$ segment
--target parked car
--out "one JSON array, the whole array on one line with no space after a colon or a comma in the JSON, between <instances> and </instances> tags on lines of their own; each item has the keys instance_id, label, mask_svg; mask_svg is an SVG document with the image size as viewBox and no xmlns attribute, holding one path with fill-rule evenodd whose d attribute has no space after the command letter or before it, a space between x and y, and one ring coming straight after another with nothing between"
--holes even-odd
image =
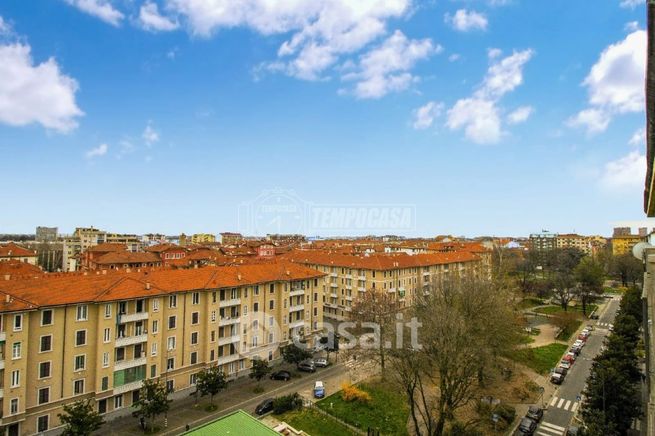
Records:
<instances>
[{"instance_id":1,"label":"parked car","mask_svg":"<svg viewBox=\"0 0 655 436\"><path fill-rule=\"evenodd\" d=\"M553 374L552 372L550 379L551 383L558 385L562 384L565 378L566 377L562 374L555 372Z\"/></svg>"},{"instance_id":2,"label":"parked car","mask_svg":"<svg viewBox=\"0 0 655 436\"><path fill-rule=\"evenodd\" d=\"M306 372L312 372L312 373L316 371L316 368L313 360L305 360L298 363L297 368L298 370Z\"/></svg>"},{"instance_id":3,"label":"parked car","mask_svg":"<svg viewBox=\"0 0 655 436\"><path fill-rule=\"evenodd\" d=\"M572 366L570 362L565 360L562 360L559 365L559 367L562 367L567 369L567 370L571 368L571 366Z\"/></svg>"},{"instance_id":4,"label":"parked car","mask_svg":"<svg viewBox=\"0 0 655 436\"><path fill-rule=\"evenodd\" d=\"M573 353L577 356L579 356L580 353L582 348L577 346L572 346L569 351Z\"/></svg>"},{"instance_id":5,"label":"parked car","mask_svg":"<svg viewBox=\"0 0 655 436\"><path fill-rule=\"evenodd\" d=\"M291 377L290 371L286 371L282 370L281 371L277 371L272 373L270 377L271 379L275 380L279 380L288 381Z\"/></svg>"},{"instance_id":6,"label":"parked car","mask_svg":"<svg viewBox=\"0 0 655 436\"><path fill-rule=\"evenodd\" d=\"M568 372L568 368L558 367L556 368L555 368L554 372L560 374L564 376L566 376Z\"/></svg>"},{"instance_id":7,"label":"parked car","mask_svg":"<svg viewBox=\"0 0 655 436\"><path fill-rule=\"evenodd\" d=\"M573 345L574 346L580 347L580 348L584 347L585 343L584 341L580 340L576 340Z\"/></svg>"},{"instance_id":8,"label":"parked car","mask_svg":"<svg viewBox=\"0 0 655 436\"><path fill-rule=\"evenodd\" d=\"M564 358L569 357L572 361L573 363L576 359L576 354L570 351L564 356Z\"/></svg>"},{"instance_id":9,"label":"parked car","mask_svg":"<svg viewBox=\"0 0 655 436\"><path fill-rule=\"evenodd\" d=\"M609 331L613 331L614 329L614 328L613 324L610 324L608 328Z\"/></svg>"},{"instance_id":10,"label":"parked car","mask_svg":"<svg viewBox=\"0 0 655 436\"><path fill-rule=\"evenodd\" d=\"M325 396L325 389L324 385L322 381L316 381L314 386L313 393L314 397L317 398L324 398Z\"/></svg>"},{"instance_id":11,"label":"parked car","mask_svg":"<svg viewBox=\"0 0 655 436\"><path fill-rule=\"evenodd\" d=\"M521 421L518 427L518 429L522 431L524 435L533 435L536 429L537 425L537 423L533 420L529 418L525 417L521 420Z\"/></svg>"},{"instance_id":12,"label":"parked car","mask_svg":"<svg viewBox=\"0 0 655 436\"><path fill-rule=\"evenodd\" d=\"M270 398L263 401L256 407L255 412L258 415L263 415L273 410L273 399Z\"/></svg>"},{"instance_id":13,"label":"parked car","mask_svg":"<svg viewBox=\"0 0 655 436\"><path fill-rule=\"evenodd\" d=\"M328 360L325 358L318 358L314 360L314 363L316 367L320 367L324 368L328 366L329 364Z\"/></svg>"},{"instance_id":14,"label":"parked car","mask_svg":"<svg viewBox=\"0 0 655 436\"><path fill-rule=\"evenodd\" d=\"M594 313L595 314L590 315L590 319L594 320L598 320L599 319L599 315L598 315Z\"/></svg>"},{"instance_id":15,"label":"parked car","mask_svg":"<svg viewBox=\"0 0 655 436\"><path fill-rule=\"evenodd\" d=\"M544 413L542 408L535 406L530 406L526 415L526 417L531 419L538 423L542 418Z\"/></svg>"},{"instance_id":16,"label":"parked car","mask_svg":"<svg viewBox=\"0 0 655 436\"><path fill-rule=\"evenodd\" d=\"M566 436L577 436L579 433L579 428L576 426L571 426L567 428L566 432Z\"/></svg>"},{"instance_id":17,"label":"parked car","mask_svg":"<svg viewBox=\"0 0 655 436\"><path fill-rule=\"evenodd\" d=\"M589 324L584 328L590 331L593 331L594 329L593 325Z\"/></svg>"},{"instance_id":18,"label":"parked car","mask_svg":"<svg viewBox=\"0 0 655 436\"><path fill-rule=\"evenodd\" d=\"M563 356L562 361L563 362L565 361L570 363L572 365L574 363L575 359L571 356L569 354L565 354L567 355Z\"/></svg>"}]
</instances>

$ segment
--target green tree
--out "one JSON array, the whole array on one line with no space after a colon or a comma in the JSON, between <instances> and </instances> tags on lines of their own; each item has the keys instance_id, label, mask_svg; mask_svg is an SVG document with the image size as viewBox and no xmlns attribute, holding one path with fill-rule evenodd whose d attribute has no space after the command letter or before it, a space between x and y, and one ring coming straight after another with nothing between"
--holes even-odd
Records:
<instances>
[{"instance_id":1,"label":"green tree","mask_svg":"<svg viewBox=\"0 0 655 436\"><path fill-rule=\"evenodd\" d=\"M94 409L92 400L80 400L63 406L63 413L57 415L64 426L62 435L67 436L84 436L89 435L100 428L104 423L102 416L97 412Z\"/></svg>"},{"instance_id":2,"label":"green tree","mask_svg":"<svg viewBox=\"0 0 655 436\"><path fill-rule=\"evenodd\" d=\"M131 406L136 409L132 414L135 417L145 420L146 424L150 420L150 428L153 432L156 417L168 411L172 401L168 399L168 391L165 385L159 381L148 379L144 381L139 393L139 399Z\"/></svg>"},{"instance_id":3,"label":"green tree","mask_svg":"<svg viewBox=\"0 0 655 436\"><path fill-rule=\"evenodd\" d=\"M250 378L255 379L259 382L268 374L270 373L271 369L266 361L261 359L255 358L257 359L252 359L251 371L249 375Z\"/></svg>"},{"instance_id":4,"label":"green tree","mask_svg":"<svg viewBox=\"0 0 655 436\"><path fill-rule=\"evenodd\" d=\"M201 396L210 395L210 407L213 407L213 402L214 396L227 387L227 381L223 371L219 370L218 366L213 366L204 369L198 373L196 384L198 390L201 394Z\"/></svg>"},{"instance_id":5,"label":"green tree","mask_svg":"<svg viewBox=\"0 0 655 436\"><path fill-rule=\"evenodd\" d=\"M643 277L643 266L642 261L636 258L630 253L626 253L621 255L613 257L610 270L612 275L620 279L623 286L627 286L631 283L634 287L638 281L639 283Z\"/></svg>"},{"instance_id":6,"label":"green tree","mask_svg":"<svg viewBox=\"0 0 655 436\"><path fill-rule=\"evenodd\" d=\"M298 347L294 344L290 344L282 349L282 354L284 361L293 364L297 364L304 360L312 357L312 353L307 350L308 349Z\"/></svg>"},{"instance_id":7,"label":"green tree","mask_svg":"<svg viewBox=\"0 0 655 436\"><path fill-rule=\"evenodd\" d=\"M584 257L574 269L576 279L579 283L578 290L578 296L582 302L583 310L583 314L586 314L586 307L592 297L602 294L605 275L602 265L592 257Z\"/></svg>"}]
</instances>

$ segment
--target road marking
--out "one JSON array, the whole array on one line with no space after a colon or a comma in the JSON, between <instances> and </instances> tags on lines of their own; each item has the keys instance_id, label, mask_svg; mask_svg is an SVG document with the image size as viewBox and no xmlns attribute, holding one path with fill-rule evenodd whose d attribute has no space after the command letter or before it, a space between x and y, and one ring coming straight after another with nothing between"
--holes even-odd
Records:
<instances>
[{"instance_id":1,"label":"road marking","mask_svg":"<svg viewBox=\"0 0 655 436\"><path fill-rule=\"evenodd\" d=\"M575 412L577 409L579 405L579 402L575 402L574 404L573 402L573 405L571 409L571 413L572 412L576 413Z\"/></svg>"},{"instance_id":2,"label":"road marking","mask_svg":"<svg viewBox=\"0 0 655 436\"><path fill-rule=\"evenodd\" d=\"M556 407L558 408L562 408L561 407L565 400L564 398L561 398Z\"/></svg>"},{"instance_id":3,"label":"road marking","mask_svg":"<svg viewBox=\"0 0 655 436\"><path fill-rule=\"evenodd\" d=\"M564 410L568 410L571 404L571 400L567 400L567 401L564 407Z\"/></svg>"},{"instance_id":4,"label":"road marking","mask_svg":"<svg viewBox=\"0 0 655 436\"><path fill-rule=\"evenodd\" d=\"M550 406L555 406L555 405L557 401L558 397L554 396L550 404Z\"/></svg>"},{"instance_id":5,"label":"road marking","mask_svg":"<svg viewBox=\"0 0 655 436\"><path fill-rule=\"evenodd\" d=\"M546 436L552 436L554 435L561 436L565 430L565 428L560 426L545 422L542 422L536 432L537 435Z\"/></svg>"}]
</instances>

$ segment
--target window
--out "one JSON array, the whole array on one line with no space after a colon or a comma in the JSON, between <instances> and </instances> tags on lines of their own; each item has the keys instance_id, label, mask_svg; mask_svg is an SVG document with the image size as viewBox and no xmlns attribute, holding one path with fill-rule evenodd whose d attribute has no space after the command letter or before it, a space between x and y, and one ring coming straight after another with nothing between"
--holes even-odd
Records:
<instances>
[{"instance_id":1,"label":"window","mask_svg":"<svg viewBox=\"0 0 655 436\"><path fill-rule=\"evenodd\" d=\"M73 390L75 395L80 395L84 393L84 379L74 380L74 388Z\"/></svg>"},{"instance_id":2,"label":"window","mask_svg":"<svg viewBox=\"0 0 655 436\"><path fill-rule=\"evenodd\" d=\"M190 385L195 385L197 382L197 378L198 374L197 373L195 374L191 374L190 377L189 381Z\"/></svg>"},{"instance_id":3,"label":"window","mask_svg":"<svg viewBox=\"0 0 655 436\"><path fill-rule=\"evenodd\" d=\"M269 303L269 310L273 310L274 308L274 300L270 300Z\"/></svg>"},{"instance_id":4,"label":"window","mask_svg":"<svg viewBox=\"0 0 655 436\"><path fill-rule=\"evenodd\" d=\"M176 346L176 337L172 336L174 337L169 337L167 341L167 350L174 350Z\"/></svg>"},{"instance_id":5,"label":"window","mask_svg":"<svg viewBox=\"0 0 655 436\"><path fill-rule=\"evenodd\" d=\"M123 397L122 395L118 395L114 397L114 409L119 409L123 407Z\"/></svg>"},{"instance_id":6,"label":"window","mask_svg":"<svg viewBox=\"0 0 655 436\"><path fill-rule=\"evenodd\" d=\"M17 359L21 358L21 342L16 342L12 344L12 359Z\"/></svg>"},{"instance_id":7,"label":"window","mask_svg":"<svg viewBox=\"0 0 655 436\"><path fill-rule=\"evenodd\" d=\"M199 312L193 312L192 315L191 324L193 325L197 325L199 322Z\"/></svg>"},{"instance_id":8,"label":"window","mask_svg":"<svg viewBox=\"0 0 655 436\"><path fill-rule=\"evenodd\" d=\"M41 336L40 339L40 352L47 352L52 351L52 335L47 335L45 336Z\"/></svg>"},{"instance_id":9,"label":"window","mask_svg":"<svg viewBox=\"0 0 655 436\"><path fill-rule=\"evenodd\" d=\"M74 359L74 370L77 371L84 370L85 368L85 355L76 355Z\"/></svg>"},{"instance_id":10,"label":"window","mask_svg":"<svg viewBox=\"0 0 655 436\"><path fill-rule=\"evenodd\" d=\"M217 311L213 310L211 312L211 322L215 322L216 320L216 312Z\"/></svg>"},{"instance_id":11,"label":"window","mask_svg":"<svg viewBox=\"0 0 655 436\"><path fill-rule=\"evenodd\" d=\"M145 309L145 301L144 299L140 299L136 301L135 308L135 312L138 313L143 313Z\"/></svg>"},{"instance_id":12,"label":"window","mask_svg":"<svg viewBox=\"0 0 655 436\"><path fill-rule=\"evenodd\" d=\"M38 391L38 403L39 405L48 403L49 401L50 394L50 390L49 386L44 388L40 388Z\"/></svg>"},{"instance_id":13,"label":"window","mask_svg":"<svg viewBox=\"0 0 655 436\"><path fill-rule=\"evenodd\" d=\"M168 380L166 383L166 387L168 392L171 393L174 391L174 380Z\"/></svg>"},{"instance_id":14,"label":"window","mask_svg":"<svg viewBox=\"0 0 655 436\"><path fill-rule=\"evenodd\" d=\"M254 295L258 296L259 294L259 287L257 284L254 288Z\"/></svg>"},{"instance_id":15,"label":"window","mask_svg":"<svg viewBox=\"0 0 655 436\"><path fill-rule=\"evenodd\" d=\"M45 415L37 418L37 432L44 432L48 430L49 420L49 415Z\"/></svg>"},{"instance_id":16,"label":"window","mask_svg":"<svg viewBox=\"0 0 655 436\"><path fill-rule=\"evenodd\" d=\"M156 369L156 365L151 365L150 370L150 377L155 379L157 371Z\"/></svg>"},{"instance_id":17,"label":"window","mask_svg":"<svg viewBox=\"0 0 655 436\"><path fill-rule=\"evenodd\" d=\"M76 331L76 338L75 345L77 346L81 346L86 345L86 330L80 330Z\"/></svg>"},{"instance_id":18,"label":"window","mask_svg":"<svg viewBox=\"0 0 655 436\"><path fill-rule=\"evenodd\" d=\"M153 299L152 302L152 308L153 312L157 312L159 309L159 300L157 299Z\"/></svg>"},{"instance_id":19,"label":"window","mask_svg":"<svg viewBox=\"0 0 655 436\"><path fill-rule=\"evenodd\" d=\"M86 305L78 305L77 307L76 320L79 321L86 321L88 318L88 306Z\"/></svg>"},{"instance_id":20,"label":"window","mask_svg":"<svg viewBox=\"0 0 655 436\"><path fill-rule=\"evenodd\" d=\"M102 361L102 366L105 368L109 366L109 354L108 352L104 352L103 354Z\"/></svg>"},{"instance_id":21,"label":"window","mask_svg":"<svg viewBox=\"0 0 655 436\"><path fill-rule=\"evenodd\" d=\"M169 308L176 308L177 306L177 297L176 295L172 295L170 296L169 297Z\"/></svg>"},{"instance_id":22,"label":"window","mask_svg":"<svg viewBox=\"0 0 655 436\"><path fill-rule=\"evenodd\" d=\"M213 350L210 350L210 361L214 361L215 359L215 350L211 349Z\"/></svg>"},{"instance_id":23,"label":"window","mask_svg":"<svg viewBox=\"0 0 655 436\"><path fill-rule=\"evenodd\" d=\"M258 308L259 308L257 301L255 304L254 302L253 308L253 312L258 312Z\"/></svg>"},{"instance_id":24,"label":"window","mask_svg":"<svg viewBox=\"0 0 655 436\"><path fill-rule=\"evenodd\" d=\"M104 329L103 342L106 343L110 342L111 336L111 330L110 328L106 328Z\"/></svg>"},{"instance_id":25,"label":"window","mask_svg":"<svg viewBox=\"0 0 655 436\"><path fill-rule=\"evenodd\" d=\"M105 399L101 399L103 400L99 400L98 405L98 413L101 414L105 414L107 411L107 400Z\"/></svg>"},{"instance_id":26,"label":"window","mask_svg":"<svg viewBox=\"0 0 655 436\"><path fill-rule=\"evenodd\" d=\"M18 370L13 370L11 373L11 385L9 385L13 388L19 387L20 385L20 371Z\"/></svg>"},{"instance_id":27,"label":"window","mask_svg":"<svg viewBox=\"0 0 655 436\"><path fill-rule=\"evenodd\" d=\"M176 316L170 316L168 320L168 328L170 329L174 329L176 326Z\"/></svg>"},{"instance_id":28,"label":"window","mask_svg":"<svg viewBox=\"0 0 655 436\"><path fill-rule=\"evenodd\" d=\"M274 293L275 289L275 286L272 282L269 287L270 291L269 291L270 293Z\"/></svg>"},{"instance_id":29,"label":"window","mask_svg":"<svg viewBox=\"0 0 655 436\"><path fill-rule=\"evenodd\" d=\"M109 382L109 377L107 376L103 376L101 382L101 390L104 391L108 390L109 388L108 384Z\"/></svg>"},{"instance_id":30,"label":"window","mask_svg":"<svg viewBox=\"0 0 655 436\"><path fill-rule=\"evenodd\" d=\"M198 342L198 332L192 332L191 335L191 345L196 345Z\"/></svg>"},{"instance_id":31,"label":"window","mask_svg":"<svg viewBox=\"0 0 655 436\"><path fill-rule=\"evenodd\" d=\"M10 414L17 414L19 411L19 399L15 398L10 400Z\"/></svg>"},{"instance_id":32,"label":"window","mask_svg":"<svg viewBox=\"0 0 655 436\"><path fill-rule=\"evenodd\" d=\"M200 294L198 292L194 292L192 295L192 304L195 305L199 304L199 298Z\"/></svg>"},{"instance_id":33,"label":"window","mask_svg":"<svg viewBox=\"0 0 655 436\"><path fill-rule=\"evenodd\" d=\"M127 312L127 302L122 301L124 302L119 302L118 309L118 314L121 315L126 314Z\"/></svg>"},{"instance_id":34,"label":"window","mask_svg":"<svg viewBox=\"0 0 655 436\"><path fill-rule=\"evenodd\" d=\"M215 342L215 335L216 331L212 330L210 333L210 342Z\"/></svg>"},{"instance_id":35,"label":"window","mask_svg":"<svg viewBox=\"0 0 655 436\"><path fill-rule=\"evenodd\" d=\"M190 362L192 365L197 363L198 359L198 357L197 352L192 352L190 358Z\"/></svg>"},{"instance_id":36,"label":"window","mask_svg":"<svg viewBox=\"0 0 655 436\"><path fill-rule=\"evenodd\" d=\"M174 369L175 367L174 358L168 358L167 361L167 371L175 370Z\"/></svg>"},{"instance_id":37,"label":"window","mask_svg":"<svg viewBox=\"0 0 655 436\"><path fill-rule=\"evenodd\" d=\"M47 310L42 311L41 316L41 325L44 326L52 325L53 321L53 311L49 309Z\"/></svg>"},{"instance_id":38,"label":"window","mask_svg":"<svg viewBox=\"0 0 655 436\"><path fill-rule=\"evenodd\" d=\"M152 356L156 356L157 354L157 343L155 342L156 343L152 343L151 348L151 354Z\"/></svg>"},{"instance_id":39,"label":"window","mask_svg":"<svg viewBox=\"0 0 655 436\"><path fill-rule=\"evenodd\" d=\"M104 317L106 318L110 318L111 316L111 304L106 304L105 306Z\"/></svg>"},{"instance_id":40,"label":"window","mask_svg":"<svg viewBox=\"0 0 655 436\"><path fill-rule=\"evenodd\" d=\"M47 378L51 376L51 364L50 360L45 362L40 362L39 365L39 377L40 379Z\"/></svg>"},{"instance_id":41,"label":"window","mask_svg":"<svg viewBox=\"0 0 655 436\"><path fill-rule=\"evenodd\" d=\"M217 301L217 294L214 290L212 293L212 303L216 303Z\"/></svg>"},{"instance_id":42,"label":"window","mask_svg":"<svg viewBox=\"0 0 655 436\"><path fill-rule=\"evenodd\" d=\"M23 315L21 314L14 315L13 331L22 331L23 321Z\"/></svg>"},{"instance_id":43,"label":"window","mask_svg":"<svg viewBox=\"0 0 655 436\"><path fill-rule=\"evenodd\" d=\"M158 333L158 320L153 320L152 323L152 332L153 334Z\"/></svg>"}]
</instances>

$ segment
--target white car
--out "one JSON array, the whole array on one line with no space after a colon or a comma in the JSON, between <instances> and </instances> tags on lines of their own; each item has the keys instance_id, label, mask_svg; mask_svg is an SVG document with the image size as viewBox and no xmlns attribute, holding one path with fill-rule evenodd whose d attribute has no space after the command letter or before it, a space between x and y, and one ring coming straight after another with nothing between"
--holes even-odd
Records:
<instances>
[{"instance_id":1,"label":"white car","mask_svg":"<svg viewBox=\"0 0 655 436\"><path fill-rule=\"evenodd\" d=\"M570 369L572 365L569 362L565 361L561 361L559 365L559 367L564 368L568 370Z\"/></svg>"},{"instance_id":2,"label":"white car","mask_svg":"<svg viewBox=\"0 0 655 436\"><path fill-rule=\"evenodd\" d=\"M328 366L329 364L328 360L325 358L316 358L318 359L314 359L315 366L324 368Z\"/></svg>"},{"instance_id":3,"label":"white car","mask_svg":"<svg viewBox=\"0 0 655 436\"><path fill-rule=\"evenodd\" d=\"M584 347L585 343L584 341L580 340L576 340L573 345L574 347L578 347L580 348Z\"/></svg>"}]
</instances>

